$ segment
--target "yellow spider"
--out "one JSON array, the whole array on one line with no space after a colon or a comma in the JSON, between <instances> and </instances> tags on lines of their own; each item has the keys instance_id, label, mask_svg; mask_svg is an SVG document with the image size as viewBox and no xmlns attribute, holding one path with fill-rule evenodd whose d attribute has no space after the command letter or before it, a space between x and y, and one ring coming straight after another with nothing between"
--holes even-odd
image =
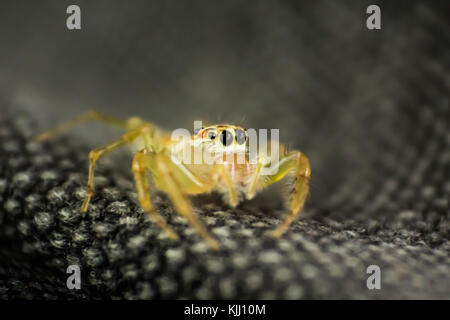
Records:
<instances>
[{"instance_id":1,"label":"yellow spider","mask_svg":"<svg viewBox=\"0 0 450 320\"><path fill-rule=\"evenodd\" d=\"M262 154L257 154L256 161L249 161L248 154L249 135L245 129L232 125L215 125L200 129L187 139L177 141L172 138L169 132L163 130L148 122L136 117L124 121L93 111L89 111L74 119L64 123L54 129L35 137L34 141L43 141L84 121L93 120L120 127L127 131L120 138L99 148L91 150L89 154L89 175L86 196L81 208L81 212L86 212L94 190L94 171L97 160L112 151L128 144L135 144L139 150L134 156L132 165L139 202L145 211L149 213L158 226L166 232L169 238L175 240L179 238L152 205L147 174L147 169L151 174L156 188L168 194L176 209L213 249L218 249L219 245L194 214L187 196L215 191L224 194L230 206L235 207L242 198L250 199L260 190L278 181L286 176L291 176L294 180L293 189L285 194L286 200L290 200L289 212L283 223L271 232L271 236L278 238L285 232L301 211L309 191L309 182L311 171L308 158L299 151L289 151L283 145L279 145L280 160L273 164ZM195 163L195 161L182 161L181 152L189 149L195 151L199 148L206 150L222 151L223 155L233 156L222 162L206 163ZM275 165L275 174L262 174L263 169ZM237 155L244 155L244 162L235 160Z\"/></svg>"}]
</instances>

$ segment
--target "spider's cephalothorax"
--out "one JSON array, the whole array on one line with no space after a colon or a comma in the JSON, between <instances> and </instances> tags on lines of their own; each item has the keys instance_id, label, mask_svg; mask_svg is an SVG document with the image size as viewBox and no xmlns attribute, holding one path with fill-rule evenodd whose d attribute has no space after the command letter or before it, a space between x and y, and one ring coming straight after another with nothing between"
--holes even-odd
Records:
<instances>
[{"instance_id":1,"label":"spider's cephalothorax","mask_svg":"<svg viewBox=\"0 0 450 320\"><path fill-rule=\"evenodd\" d=\"M127 131L118 139L102 147L92 150L89 155L89 175L86 196L81 208L82 213L87 211L94 189L94 170L97 160L111 151L128 144L135 144L139 148L133 159L132 165L139 201L142 207L151 215L153 219L167 234L172 239L178 239L177 235L166 223L152 205L147 170L151 173L154 184L157 189L167 193L178 213L187 219L189 223L208 243L211 247L216 249L220 246L200 222L193 212L188 195L217 191L223 193L227 202L233 207L242 199L250 199L260 190L288 176L292 177L294 182L291 190L286 193L286 198L289 202L289 212L284 221L274 230L270 232L271 236L278 238L285 232L301 211L309 191L309 180L311 172L308 158L299 151L289 151L282 145L278 145L280 158L275 161L262 153L251 159L248 155L249 135L243 127L227 124L214 125L199 129L188 139L174 141L169 133L144 120L134 117L124 121L92 111L90 111L43 134L36 137L35 141L42 141L81 122L88 120L96 120L121 127ZM264 173L268 167L274 170Z\"/></svg>"}]
</instances>

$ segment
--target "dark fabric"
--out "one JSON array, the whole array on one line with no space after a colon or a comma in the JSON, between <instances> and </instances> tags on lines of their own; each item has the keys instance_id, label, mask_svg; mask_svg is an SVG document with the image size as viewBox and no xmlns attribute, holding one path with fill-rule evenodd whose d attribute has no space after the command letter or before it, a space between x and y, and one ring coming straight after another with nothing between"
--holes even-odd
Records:
<instances>
[{"instance_id":1,"label":"dark fabric","mask_svg":"<svg viewBox=\"0 0 450 320\"><path fill-rule=\"evenodd\" d=\"M55 34L50 45L47 32L53 24L35 25L34 38L43 40L39 46L32 40L2 42L0 83L4 83L0 117L0 298L60 299L93 298L158 299L179 298L299 299L306 298L450 298L450 243L449 239L450 185L449 28L445 2L406 1L378 2L382 9L382 31L370 31L365 28L365 9L368 4L357 2L318 1L313 4L294 1L275 3L211 5L197 2L190 8L168 5L156 28L146 28L161 7L140 2L120 16L120 4L111 4L111 11L126 20L104 18L96 25L71 38L75 44L61 40L69 34ZM312 168L311 193L303 213L281 240L266 239L264 232L278 225L284 213L276 186L253 200L231 210L215 195L193 198L195 212L224 248L213 253L176 213L163 193L152 197L158 209L182 239L176 243L167 239L138 206L130 172L130 156L124 152L102 159L97 171L96 190L89 213L83 216L79 211L87 182L88 150L115 137L88 126L43 144L30 143L31 136L82 110L77 105L92 106L101 101L104 111L123 116L143 116L169 129L190 124L185 120L198 115L214 118L218 110L230 111L224 116L228 122L245 115L247 127L280 128L281 138L309 156ZM80 264L82 271L81 291L66 289L67 265ZM367 290L367 266L378 265L381 269L381 290ZM76 51L77 46L94 34L105 42L93 51ZM57 70L67 70L69 83L79 86L68 94ZM89 23L96 23L91 16L103 9L85 3ZM25 8L8 6L18 14Z\"/></svg>"}]
</instances>

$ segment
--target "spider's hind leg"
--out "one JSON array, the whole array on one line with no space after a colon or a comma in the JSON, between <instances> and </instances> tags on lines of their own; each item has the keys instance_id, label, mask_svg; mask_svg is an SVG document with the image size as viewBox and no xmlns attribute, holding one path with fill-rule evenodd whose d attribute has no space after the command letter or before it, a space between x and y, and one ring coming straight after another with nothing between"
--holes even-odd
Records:
<instances>
[{"instance_id":1,"label":"spider's hind leg","mask_svg":"<svg viewBox=\"0 0 450 320\"><path fill-rule=\"evenodd\" d=\"M38 142L44 141L49 139L56 135L68 130L84 122L91 120L104 123L124 129L127 129L127 121L123 121L114 117L107 115L94 111L87 111L79 116L63 123L59 125L55 128L39 135L33 138L33 141Z\"/></svg>"}]
</instances>

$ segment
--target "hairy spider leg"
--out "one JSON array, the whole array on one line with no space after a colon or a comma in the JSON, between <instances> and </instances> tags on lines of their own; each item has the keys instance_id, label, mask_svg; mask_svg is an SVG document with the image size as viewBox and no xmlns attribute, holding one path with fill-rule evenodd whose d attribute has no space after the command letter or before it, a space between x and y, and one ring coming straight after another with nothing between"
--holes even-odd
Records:
<instances>
[{"instance_id":1,"label":"hairy spider leg","mask_svg":"<svg viewBox=\"0 0 450 320\"><path fill-rule=\"evenodd\" d=\"M142 134L142 125L146 123L138 118L132 118L126 121L121 120L111 116L100 113L96 111L88 111L71 120L65 122L53 129L36 136L33 140L37 142L46 140L72 128L84 122L92 120L125 129L130 131L126 133L119 138L99 148L91 150L89 154L89 165L88 182L86 196L81 207L81 212L86 212L94 191L94 173L96 162L102 157L110 152L128 144L131 143Z\"/></svg>"},{"instance_id":2,"label":"hairy spider leg","mask_svg":"<svg viewBox=\"0 0 450 320\"><path fill-rule=\"evenodd\" d=\"M89 164L88 181L85 199L81 207L81 212L86 212L91 198L94 192L94 174L96 163L99 159L112 151L131 143L137 138L142 135L142 128L125 133L119 138L99 148L91 150L89 154Z\"/></svg>"},{"instance_id":3,"label":"hairy spider leg","mask_svg":"<svg viewBox=\"0 0 450 320\"><path fill-rule=\"evenodd\" d=\"M127 121L124 121L111 116L106 115L95 111L88 111L75 118L68 121L64 122L55 128L39 135L34 137L33 141L40 142L48 139L54 136L70 129L84 122L91 120L122 128L127 130Z\"/></svg>"},{"instance_id":4,"label":"hairy spider leg","mask_svg":"<svg viewBox=\"0 0 450 320\"><path fill-rule=\"evenodd\" d=\"M150 190L149 185L147 173L148 170L147 165L147 151L148 150L144 149L139 152L135 154L132 164L132 170L134 174L136 187L138 195L138 199L140 204L144 210L148 213L160 228L165 231L169 238L173 240L177 240L178 238L177 234L169 227L159 213L156 211L151 202Z\"/></svg>"},{"instance_id":5,"label":"hairy spider leg","mask_svg":"<svg viewBox=\"0 0 450 320\"><path fill-rule=\"evenodd\" d=\"M187 197L187 194L192 193L191 187L195 187L199 192L202 190L209 189L210 187L202 184L198 181L196 181L196 177L188 174L188 171L183 170L183 165L174 163L164 152L160 152L156 153L149 153L148 156L149 160L147 164L152 173L157 188L166 192L174 205L176 211L182 216L186 218L188 222L207 243L213 249L218 250L220 247L218 243L208 232L203 224L198 219L193 212L191 205Z\"/></svg>"},{"instance_id":6,"label":"hairy spider leg","mask_svg":"<svg viewBox=\"0 0 450 320\"><path fill-rule=\"evenodd\" d=\"M282 179L287 176L292 176L295 180L293 190L288 196L290 199L290 209L288 214L283 222L277 228L270 232L271 237L278 238L286 231L299 214L303 207L309 192L309 180L311 173L309 161L305 155L298 151L287 154L280 159L277 164L277 172L273 175L261 175L261 170L255 170L255 175L259 175L251 180L259 181L256 188L261 189L270 185ZM250 188L248 192L253 192Z\"/></svg>"}]
</instances>

